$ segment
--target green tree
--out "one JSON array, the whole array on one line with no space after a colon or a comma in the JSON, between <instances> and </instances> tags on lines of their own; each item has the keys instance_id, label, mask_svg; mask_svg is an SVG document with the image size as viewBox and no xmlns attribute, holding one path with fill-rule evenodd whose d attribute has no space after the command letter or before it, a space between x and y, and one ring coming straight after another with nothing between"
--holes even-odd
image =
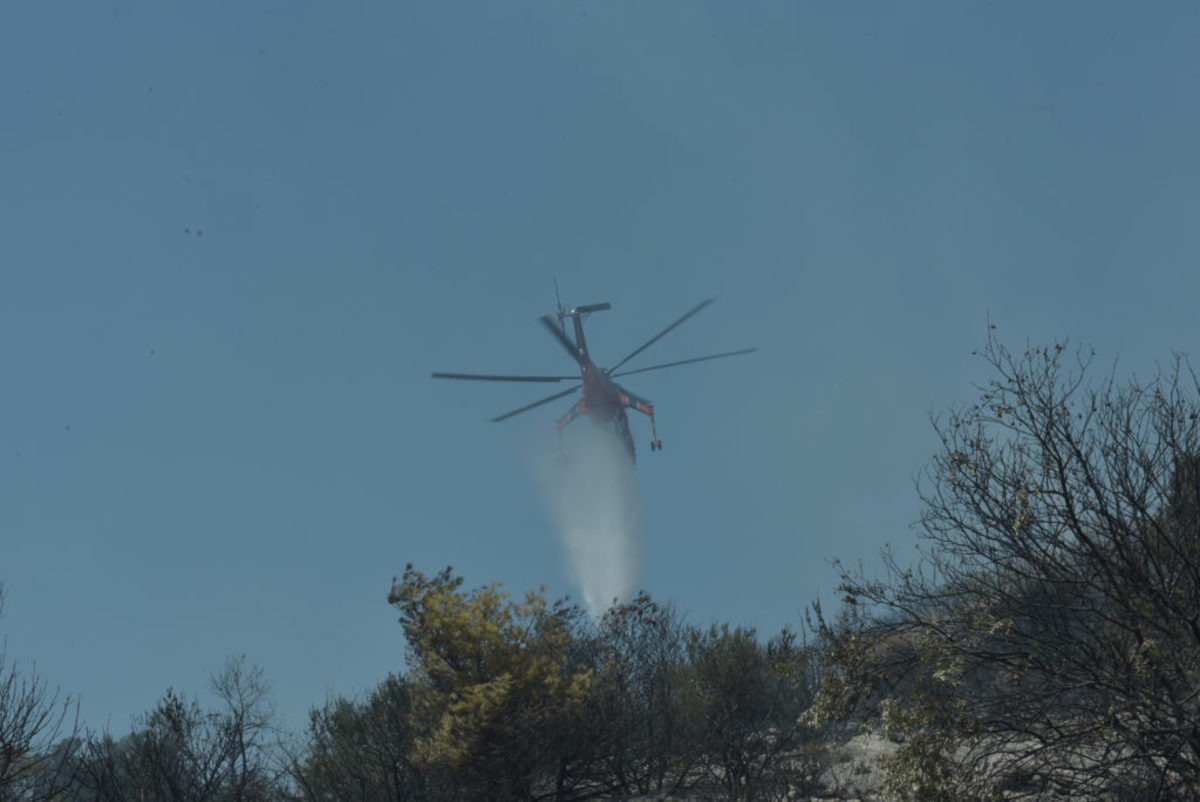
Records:
<instances>
[{"instance_id":1,"label":"green tree","mask_svg":"<svg viewBox=\"0 0 1200 802\"><path fill-rule=\"evenodd\" d=\"M579 608L562 600L549 605L542 592L530 593L517 602L493 584L464 593L461 579L448 568L430 578L409 566L392 588L388 600L398 609L408 644L408 659L418 692L418 714L425 724L415 746L419 766L456 783L467 797L497 799L570 798L587 794L586 746L577 738L595 673L582 661L574 642L585 617Z\"/></svg>"}]
</instances>

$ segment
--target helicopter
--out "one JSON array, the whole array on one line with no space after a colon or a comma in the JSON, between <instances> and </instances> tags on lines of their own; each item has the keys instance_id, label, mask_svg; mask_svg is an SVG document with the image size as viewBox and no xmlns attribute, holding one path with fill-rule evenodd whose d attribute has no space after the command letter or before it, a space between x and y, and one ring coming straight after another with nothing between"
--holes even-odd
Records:
<instances>
[{"instance_id":1,"label":"helicopter","mask_svg":"<svg viewBox=\"0 0 1200 802\"><path fill-rule=\"evenodd\" d=\"M501 382L550 383L573 381L579 382L567 389L492 418L492 422L499 422L582 390L580 397L555 423L559 432L578 417L585 415L598 425L612 428L621 439L631 459L637 458L626 410L631 409L649 416L652 436L650 444L651 451L658 451L663 447L656 430L654 406L650 401L630 391L614 380L619 377L687 364L753 353L757 348L746 348L623 371L619 369L678 326L712 303L714 299L707 298L611 367L599 369L589 355L583 327L584 318L593 313L612 309L609 302L564 308L560 300L556 316L542 315L539 320L579 366L579 376L558 376L504 375L433 372L431 378ZM566 320L572 321L574 343L567 335Z\"/></svg>"}]
</instances>

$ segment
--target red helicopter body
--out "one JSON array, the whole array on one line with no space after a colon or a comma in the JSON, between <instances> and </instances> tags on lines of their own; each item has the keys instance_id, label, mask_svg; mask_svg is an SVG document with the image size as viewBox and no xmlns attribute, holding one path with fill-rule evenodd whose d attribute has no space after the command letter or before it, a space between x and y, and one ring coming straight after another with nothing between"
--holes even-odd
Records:
<instances>
[{"instance_id":1,"label":"red helicopter body","mask_svg":"<svg viewBox=\"0 0 1200 802\"><path fill-rule=\"evenodd\" d=\"M560 304L556 324L550 315L544 315L539 319L579 365L580 376L531 376L451 373L433 372L433 378L512 382L555 382L575 380L579 383L568 389L493 418L497 422L582 390L580 397L556 423L559 430L581 415L585 415L597 424L612 429L625 445L631 459L635 459L635 449L626 410L633 409L649 416L652 430L651 450L660 450L663 446L656 433L653 403L631 392L614 381L615 377L753 352L756 348L751 348L676 361L639 369L616 372L619 368L677 326L711 303L712 299L704 301L610 368L604 369L596 366L589 355L583 328L583 318L592 312L611 309L611 304L603 303L565 309ZM567 337L565 323L569 317L573 323L574 343Z\"/></svg>"}]
</instances>

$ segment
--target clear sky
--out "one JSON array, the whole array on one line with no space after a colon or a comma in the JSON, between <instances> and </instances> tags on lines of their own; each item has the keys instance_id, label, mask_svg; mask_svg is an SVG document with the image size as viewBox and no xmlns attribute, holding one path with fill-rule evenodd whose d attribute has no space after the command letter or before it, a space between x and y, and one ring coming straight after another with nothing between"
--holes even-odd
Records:
<instances>
[{"instance_id":1,"label":"clear sky","mask_svg":"<svg viewBox=\"0 0 1200 802\"><path fill-rule=\"evenodd\" d=\"M634 417L644 521L644 587L700 623L723 620L775 631L836 584L830 558L872 563L885 542L909 552L919 509L912 480L936 447L928 413L971 399L988 318L1011 347L1070 336L1128 374L1197 347L1200 228L1200 7L1193 3L651 2L13 2L0 9L0 566L9 601L0 625L10 656L81 699L87 724L122 731L170 686L197 693L232 654L263 667L290 726L329 693L360 693L403 664L403 640L385 593L407 561L430 573L450 563L471 583L575 593L528 463L528 443L549 433L563 403L494 425L488 418L544 395L546 388L430 381L430 370L561 373L572 365L535 318L554 309L553 277L570 304L613 303L587 322L594 357L611 364L705 297L718 299L630 366L758 345L755 355L628 378L629 388L655 401L663 452L651 454L646 420Z\"/></svg>"}]
</instances>

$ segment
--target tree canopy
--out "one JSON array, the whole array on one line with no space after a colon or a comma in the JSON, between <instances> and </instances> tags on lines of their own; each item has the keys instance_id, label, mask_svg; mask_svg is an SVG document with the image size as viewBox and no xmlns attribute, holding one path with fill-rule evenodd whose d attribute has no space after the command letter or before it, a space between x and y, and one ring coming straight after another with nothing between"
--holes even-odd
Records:
<instances>
[{"instance_id":1,"label":"tree canopy","mask_svg":"<svg viewBox=\"0 0 1200 802\"><path fill-rule=\"evenodd\" d=\"M1070 795L1164 798L1200 793L1200 530L1196 512L1200 507L1200 399L1195 378L1182 358L1148 382L1092 376L1092 353L1056 345L1013 354L991 338L982 354L994 372L975 403L934 420L942 447L920 479L922 561L907 568L888 552L884 579L845 570L840 593L849 610L839 623L822 622L835 675L823 687L823 710L878 712L887 731L908 741L893 767L896 796L964 798L968 792L984 797L999 787L1024 792L1053 788Z\"/></svg>"},{"instance_id":2,"label":"tree canopy","mask_svg":"<svg viewBox=\"0 0 1200 802\"><path fill-rule=\"evenodd\" d=\"M991 373L976 402L933 417L940 447L919 477L918 551L912 565L885 549L879 574L840 568L839 609L828 617L816 603L799 634L789 628L763 638L753 627L716 623L699 627L645 592L594 620L568 599L548 600L543 588L513 597L498 582L469 589L451 567L428 576L409 564L387 594L407 642L407 665L358 697L332 697L310 711L307 731L293 738L279 731L264 671L237 657L212 677L210 706L171 688L120 737L74 725L74 703L13 664L0 646L0 798L7 800L384 800L793 799L811 795L917 800L1056 798L1168 800L1200 798L1200 383L1181 356L1147 382L1095 372L1092 353L1060 344L1013 353L990 337L981 353ZM840 784L835 771L856 723L894 741L879 782L865 790Z\"/></svg>"}]
</instances>

